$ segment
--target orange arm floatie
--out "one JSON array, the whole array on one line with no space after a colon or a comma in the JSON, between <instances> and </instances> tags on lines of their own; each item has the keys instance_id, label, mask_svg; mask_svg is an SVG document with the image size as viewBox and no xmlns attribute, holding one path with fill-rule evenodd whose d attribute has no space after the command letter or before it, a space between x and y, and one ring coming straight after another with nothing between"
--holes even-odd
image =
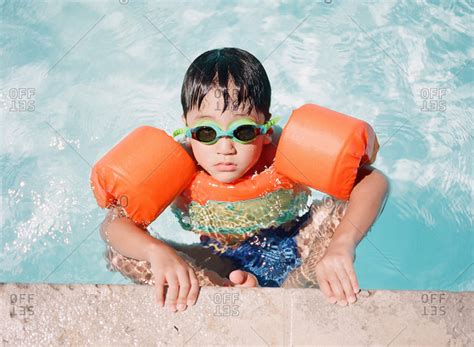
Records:
<instances>
[{"instance_id":1,"label":"orange arm floatie","mask_svg":"<svg viewBox=\"0 0 474 347\"><path fill-rule=\"evenodd\" d=\"M278 145L275 160L275 167L278 172L296 181L333 196L338 199L347 200L353 188L358 169L363 164L370 164L375 161L379 145L375 132L369 124L362 120L339 113L323 107L312 104L307 104L293 111L288 122L284 128Z\"/></svg>"},{"instance_id":2,"label":"orange arm floatie","mask_svg":"<svg viewBox=\"0 0 474 347\"><path fill-rule=\"evenodd\" d=\"M159 214L187 187L195 174L197 169L193 160L182 146L162 130L148 126L143 126L134 130L107 153L95 164L92 170L90 181L97 202L100 207L105 208L113 204L119 204L124 207L129 216L135 223L146 226L156 219Z\"/></svg>"}]
</instances>

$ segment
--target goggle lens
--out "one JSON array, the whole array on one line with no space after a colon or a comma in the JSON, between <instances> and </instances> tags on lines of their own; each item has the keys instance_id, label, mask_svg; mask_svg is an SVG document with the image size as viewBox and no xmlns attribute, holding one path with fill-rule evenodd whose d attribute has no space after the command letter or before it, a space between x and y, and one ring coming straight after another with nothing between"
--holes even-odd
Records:
<instances>
[{"instance_id":1,"label":"goggle lens","mask_svg":"<svg viewBox=\"0 0 474 347\"><path fill-rule=\"evenodd\" d=\"M250 141L252 140L258 135L257 132L258 129L254 126L249 124L250 125L242 125L238 127L238 128L234 130L234 136L241 141Z\"/></svg>"},{"instance_id":2,"label":"goggle lens","mask_svg":"<svg viewBox=\"0 0 474 347\"><path fill-rule=\"evenodd\" d=\"M197 129L195 134L196 138L198 141L208 143L206 142L211 142L216 138L217 134L215 130L211 127L207 126L202 126Z\"/></svg>"}]
</instances>

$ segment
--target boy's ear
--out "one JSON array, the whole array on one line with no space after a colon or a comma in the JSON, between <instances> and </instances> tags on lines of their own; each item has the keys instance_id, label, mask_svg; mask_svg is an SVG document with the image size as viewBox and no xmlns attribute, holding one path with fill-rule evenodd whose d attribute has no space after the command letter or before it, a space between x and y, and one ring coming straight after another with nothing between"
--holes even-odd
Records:
<instances>
[{"instance_id":1,"label":"boy's ear","mask_svg":"<svg viewBox=\"0 0 474 347\"><path fill-rule=\"evenodd\" d=\"M181 116L182 121L185 127L186 125L187 127L186 120L183 114ZM188 145L190 145L191 142L189 138L187 137L185 137L185 140Z\"/></svg>"}]
</instances>

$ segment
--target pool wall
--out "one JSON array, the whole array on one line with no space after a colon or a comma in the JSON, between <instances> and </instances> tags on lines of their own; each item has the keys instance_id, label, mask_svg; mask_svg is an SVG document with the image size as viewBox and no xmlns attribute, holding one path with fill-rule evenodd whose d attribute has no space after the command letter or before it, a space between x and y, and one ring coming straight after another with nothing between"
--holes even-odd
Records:
<instances>
[{"instance_id":1,"label":"pool wall","mask_svg":"<svg viewBox=\"0 0 474 347\"><path fill-rule=\"evenodd\" d=\"M197 304L183 312L173 313L158 307L153 300L154 288L149 286L131 285L84 285L16 284L0 284L1 308L0 330L3 345L159 345L163 344L178 345L304 345L427 345L472 346L473 336L472 313L474 297L472 292L406 291L364 290L359 294L357 303L344 307L328 304L319 289L292 289L270 288L247 289L202 287Z\"/></svg>"}]
</instances>

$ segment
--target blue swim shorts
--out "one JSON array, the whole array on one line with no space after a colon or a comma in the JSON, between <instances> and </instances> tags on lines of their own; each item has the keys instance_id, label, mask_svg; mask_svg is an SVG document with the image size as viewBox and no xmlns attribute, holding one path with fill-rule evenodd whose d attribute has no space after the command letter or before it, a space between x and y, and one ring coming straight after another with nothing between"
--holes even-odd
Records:
<instances>
[{"instance_id":1,"label":"blue swim shorts","mask_svg":"<svg viewBox=\"0 0 474 347\"><path fill-rule=\"evenodd\" d=\"M225 258L229 259L240 269L254 274L257 278L260 286L265 287L280 287L290 272L301 265L301 259L297 248L297 244L295 239L300 229L309 217L311 208L307 213L291 222L292 223L290 229L280 226L260 230L260 232L244 241L235 250L229 247L224 251L217 251L224 247L219 241L203 234L200 239L203 246L210 249L213 253Z\"/></svg>"}]
</instances>

